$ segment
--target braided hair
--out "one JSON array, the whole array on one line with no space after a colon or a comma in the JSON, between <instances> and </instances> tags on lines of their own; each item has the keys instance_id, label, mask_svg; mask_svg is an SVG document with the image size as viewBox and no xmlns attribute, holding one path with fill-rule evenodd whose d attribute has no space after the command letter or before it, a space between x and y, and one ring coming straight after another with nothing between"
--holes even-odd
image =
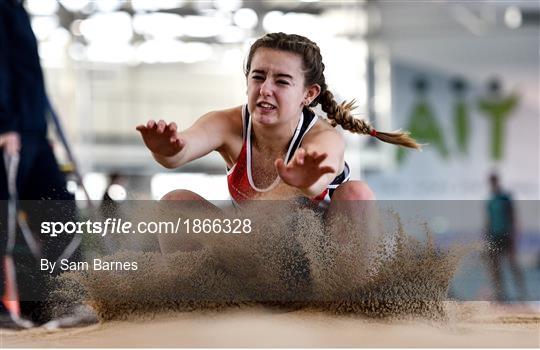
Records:
<instances>
[{"instance_id":1,"label":"braided hair","mask_svg":"<svg viewBox=\"0 0 540 350\"><path fill-rule=\"evenodd\" d=\"M316 43L305 37L299 35L280 33L268 33L255 41L251 47L246 62L244 72L247 77L251 68L251 63L257 49L262 48L269 48L298 54L302 59L305 77L305 85L309 86L317 83L321 88L320 94L310 103L309 107L313 107L320 103L322 109L327 115L328 120L332 126L340 125L344 129L354 133L369 135L377 138L385 142L411 148L420 149L421 147L415 140L410 137L408 132L382 132L375 130L366 120L355 118L352 114L352 110L355 110L354 101L338 104L335 100L334 96L326 84L324 73L325 66L322 60L320 50Z\"/></svg>"}]
</instances>

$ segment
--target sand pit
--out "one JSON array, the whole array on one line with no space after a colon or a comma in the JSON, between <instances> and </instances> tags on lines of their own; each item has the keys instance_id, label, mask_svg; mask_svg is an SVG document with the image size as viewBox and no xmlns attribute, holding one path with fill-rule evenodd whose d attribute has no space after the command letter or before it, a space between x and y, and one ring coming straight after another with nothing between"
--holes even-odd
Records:
<instances>
[{"instance_id":1,"label":"sand pit","mask_svg":"<svg viewBox=\"0 0 540 350\"><path fill-rule=\"evenodd\" d=\"M8 347L391 347L540 347L540 318L538 311L525 307L505 307L484 302L457 303L448 301L448 286L461 258L470 248L438 249L428 233L426 241L415 240L404 232L398 216L395 229L380 234L375 245L368 247L369 237L355 227L345 230L350 233L347 243L336 243L329 236L317 212L302 210L296 213L288 211L286 215L262 215L268 222L250 235L207 235L191 237L204 248L195 251L164 254L157 252L121 252L103 259L137 262L140 267L136 272L90 271L65 273L57 279L57 285L50 295L51 311L53 318L68 314L73 305L90 305L101 321L94 326L54 331L39 329L17 332L2 331L1 346ZM286 218L276 222L275 217Z\"/></svg>"},{"instance_id":2,"label":"sand pit","mask_svg":"<svg viewBox=\"0 0 540 350\"><path fill-rule=\"evenodd\" d=\"M464 304L452 304L451 320L443 322L433 322L422 320L376 321L356 316L339 316L303 310L284 312L260 308L247 308L217 312L185 312L157 316L152 319L136 319L129 321L110 321L88 327L65 330L48 331L43 329L24 331L2 331L0 346L5 347L493 347L519 347L538 348L540 344L540 315L525 308L503 307L482 302L472 302Z\"/></svg>"}]
</instances>

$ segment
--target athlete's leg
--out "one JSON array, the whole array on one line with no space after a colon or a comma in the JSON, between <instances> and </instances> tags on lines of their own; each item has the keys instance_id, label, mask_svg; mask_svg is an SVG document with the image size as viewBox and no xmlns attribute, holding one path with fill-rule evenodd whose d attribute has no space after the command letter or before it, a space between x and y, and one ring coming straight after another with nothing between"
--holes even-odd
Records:
<instances>
[{"instance_id":1,"label":"athlete's leg","mask_svg":"<svg viewBox=\"0 0 540 350\"><path fill-rule=\"evenodd\" d=\"M189 190L175 190L168 193L162 197L161 202L172 202L166 204L172 204L174 210L179 217L187 219L190 218L209 219L222 215L222 210L205 199L201 196ZM171 253L179 251L193 251L201 249L203 246L200 239L196 239L191 233L183 232L184 233L166 234L158 234L159 245L162 253ZM169 207L167 211L172 210ZM187 228L181 225L183 229Z\"/></svg>"},{"instance_id":2,"label":"athlete's leg","mask_svg":"<svg viewBox=\"0 0 540 350\"><path fill-rule=\"evenodd\" d=\"M375 195L366 183L362 181L351 180L340 185L338 187L335 191L332 197L332 202L335 200L358 201L371 200L375 200Z\"/></svg>"},{"instance_id":3,"label":"athlete's leg","mask_svg":"<svg viewBox=\"0 0 540 350\"><path fill-rule=\"evenodd\" d=\"M339 246L344 247L351 244L354 245L353 249L345 249L340 254L344 256L338 257L338 261L343 260L342 264L349 264L353 260L359 269L359 274L364 275L368 270L373 272L377 269L373 264L373 257L375 253L375 246L378 242L378 213L376 205L375 196L367 184L360 181L349 181L339 186L333 194L332 199L327 214L327 229L331 237ZM346 256L349 250L355 256Z\"/></svg>"},{"instance_id":4,"label":"athlete's leg","mask_svg":"<svg viewBox=\"0 0 540 350\"><path fill-rule=\"evenodd\" d=\"M194 192L187 190L180 189L178 190L174 190L164 195L161 199L161 201L180 201L196 203L199 207L205 210L209 210L209 214L220 214L221 210L210 202L201 196Z\"/></svg>"},{"instance_id":5,"label":"athlete's leg","mask_svg":"<svg viewBox=\"0 0 540 350\"><path fill-rule=\"evenodd\" d=\"M328 211L328 222L333 225L333 238L340 243L346 243L351 237L347 236L348 231L345 225L354 224L360 228L365 227L370 221L372 215L375 215L374 209L375 205L375 196L367 184L361 181L348 181L337 188L333 194L331 202Z\"/></svg>"}]
</instances>

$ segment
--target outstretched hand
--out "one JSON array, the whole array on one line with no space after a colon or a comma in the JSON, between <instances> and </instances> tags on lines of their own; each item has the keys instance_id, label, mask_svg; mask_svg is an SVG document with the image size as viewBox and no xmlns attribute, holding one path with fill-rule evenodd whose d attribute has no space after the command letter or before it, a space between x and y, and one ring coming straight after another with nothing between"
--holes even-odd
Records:
<instances>
[{"instance_id":1,"label":"outstretched hand","mask_svg":"<svg viewBox=\"0 0 540 350\"><path fill-rule=\"evenodd\" d=\"M325 153L320 154L314 151L309 153L302 148L299 148L290 162L286 165L283 159L277 159L275 162L275 166L281 179L288 185L302 189L307 189L318 181L324 174L336 172L336 170L330 166L321 166L321 163L329 156Z\"/></svg>"},{"instance_id":2,"label":"outstretched hand","mask_svg":"<svg viewBox=\"0 0 540 350\"><path fill-rule=\"evenodd\" d=\"M177 127L176 123L172 122L169 124L162 120L156 123L154 120L149 120L146 125L141 124L135 128L141 133L145 145L155 154L166 157L170 157L179 153L185 147L185 142L177 133Z\"/></svg>"}]
</instances>

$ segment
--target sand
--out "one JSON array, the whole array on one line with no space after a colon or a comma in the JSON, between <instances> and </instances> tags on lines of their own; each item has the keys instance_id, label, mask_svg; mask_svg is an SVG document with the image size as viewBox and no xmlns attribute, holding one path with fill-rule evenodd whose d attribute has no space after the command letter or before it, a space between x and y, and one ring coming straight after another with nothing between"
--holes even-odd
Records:
<instances>
[{"instance_id":1,"label":"sand","mask_svg":"<svg viewBox=\"0 0 540 350\"><path fill-rule=\"evenodd\" d=\"M433 322L425 320L377 321L355 316L339 316L326 313L302 310L286 312L256 307L216 312L184 312L160 315L150 320L142 318L126 321L107 321L90 327L50 331L39 329L24 331L1 331L0 347L438 347L538 348L540 344L540 314L526 308L491 305L485 302L470 302L452 305L451 319L444 322Z\"/></svg>"},{"instance_id":2,"label":"sand","mask_svg":"<svg viewBox=\"0 0 540 350\"><path fill-rule=\"evenodd\" d=\"M393 215L394 228L371 230L361 222L342 217L337 220L339 232L346 235L337 238L332 234L335 223L327 223L316 211L280 206L256 209L252 217L258 218L257 230L248 235L198 235L190 238L203 248L188 252L120 252L102 259L114 261L137 261L140 268L135 272L125 273L97 271L71 272L59 276L49 298L53 318L68 314L74 305L90 305L100 320L97 325L67 330L36 329L17 332L2 331L1 347L536 347L540 347L540 316L538 311L522 306L504 306L482 302L457 303L448 301L448 287L462 257L471 251L471 247L457 247L445 250L436 247L427 227L425 241L414 239L404 231L398 216Z\"/></svg>"}]
</instances>

